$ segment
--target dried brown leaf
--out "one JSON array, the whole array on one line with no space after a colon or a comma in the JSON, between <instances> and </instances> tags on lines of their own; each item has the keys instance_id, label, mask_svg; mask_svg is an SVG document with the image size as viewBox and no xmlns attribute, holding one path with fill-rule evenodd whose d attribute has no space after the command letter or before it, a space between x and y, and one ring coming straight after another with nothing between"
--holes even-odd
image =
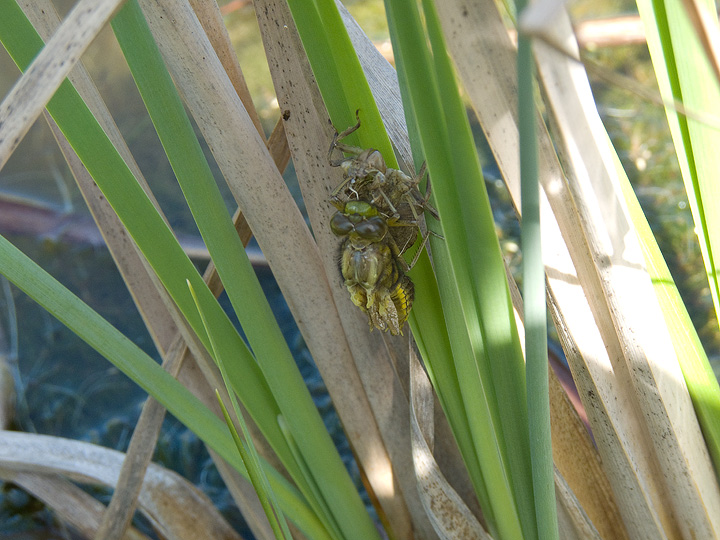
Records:
<instances>
[{"instance_id":1,"label":"dried brown leaf","mask_svg":"<svg viewBox=\"0 0 720 540\"><path fill-rule=\"evenodd\" d=\"M125 456L120 452L87 443L49 436L5 431L0 431L0 469L16 472L36 472L61 474L72 480L109 486L115 486ZM185 540L204 538L239 540L238 534L228 525L208 498L197 488L175 473L152 463L148 468L139 498L139 508L163 537L170 539Z\"/></svg>"}]
</instances>

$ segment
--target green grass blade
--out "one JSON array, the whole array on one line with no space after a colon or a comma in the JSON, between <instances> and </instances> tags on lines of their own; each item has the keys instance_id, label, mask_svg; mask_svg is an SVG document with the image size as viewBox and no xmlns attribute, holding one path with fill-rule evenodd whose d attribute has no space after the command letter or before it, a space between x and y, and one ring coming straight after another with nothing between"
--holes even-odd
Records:
<instances>
[{"instance_id":1,"label":"green grass blade","mask_svg":"<svg viewBox=\"0 0 720 540\"><path fill-rule=\"evenodd\" d=\"M292 538L287 526L284 516L281 512L275 496L270 487L261 465L260 459L229 380L227 371L225 367L226 363L224 358L218 354L213 328L208 326L201 307L196 300L196 305L203 322L212 346L212 354L219 368L236 416L243 432L244 442L240 437L217 389L215 391L224 418L246 470L270 525L277 539L289 540ZM188 283L193 298L197 298L189 282Z\"/></svg>"},{"instance_id":2,"label":"green grass blade","mask_svg":"<svg viewBox=\"0 0 720 540\"><path fill-rule=\"evenodd\" d=\"M518 114L522 218L521 225L521 239L523 258L523 304L525 329L526 381L529 422L529 430L535 510L539 539L557 539L559 535L551 437L548 360L547 317L545 283L545 268L542 255L540 216L540 186L538 176L538 158L536 128L537 124L537 114L535 104L534 63L531 39L520 34L518 45ZM522 0L516 3L519 12L525 8L526 2Z\"/></svg>"},{"instance_id":3,"label":"green grass blade","mask_svg":"<svg viewBox=\"0 0 720 540\"><path fill-rule=\"evenodd\" d=\"M274 496L271 492L267 479L263 477L263 472L259 465L251 455L235 428L233 421L217 389L216 396L224 418L230 432L256 492L275 536L279 540L291 540L292 536L287 525L285 518ZM243 430L245 441L249 441L248 448L254 449L247 427L237 404L233 398L233 406ZM229 382L225 377L227 392L232 391Z\"/></svg>"},{"instance_id":4,"label":"green grass blade","mask_svg":"<svg viewBox=\"0 0 720 540\"><path fill-rule=\"evenodd\" d=\"M427 253L422 253L411 273L416 289L415 301L409 319L414 338L433 386L437 391L439 400L461 451L469 451L464 460L480 499L484 501L489 498L478 460L472 458L473 443L453 356L456 352L464 347L469 350L466 334L460 333L451 340L448 330L462 324L459 297L450 277L436 279L436 272L449 271L449 266L436 263L434 271ZM404 107L409 139L412 145L416 169L424 160L416 118L407 105ZM411 103L412 97L403 66L402 49L393 48L398 71L399 86L403 103ZM433 249L435 261L449 261L444 243L440 242ZM429 229L443 237L442 222L432 219L427 222ZM492 509L486 506L484 513L493 524ZM392 12L387 11L389 27L393 29ZM455 323L446 322L457 318Z\"/></svg>"},{"instance_id":5,"label":"green grass blade","mask_svg":"<svg viewBox=\"0 0 720 540\"><path fill-rule=\"evenodd\" d=\"M29 296L156 399L183 423L246 477L247 472L234 447L225 425L191 393L163 369L136 345L34 263L4 238L0 235L0 273ZM329 539L324 527L317 519L300 492L271 467L263 464L272 489L277 495L283 510L309 538Z\"/></svg>"},{"instance_id":6,"label":"green grass blade","mask_svg":"<svg viewBox=\"0 0 720 540\"><path fill-rule=\"evenodd\" d=\"M342 538L341 527L336 518L332 513L326 500L324 500L323 494L319 486L315 483L310 469L303 456L303 455L294 438L290 427L282 415L280 415L277 420L279 426L286 438L286 440L301 469L304 473L307 479L314 496L313 498L317 506L315 508L316 513L321 519L329 531L337 538Z\"/></svg>"},{"instance_id":7,"label":"green grass blade","mask_svg":"<svg viewBox=\"0 0 720 540\"><path fill-rule=\"evenodd\" d=\"M638 0L637 5L646 30L647 41L661 94L666 101L678 100L691 110L717 116L719 111L720 88L685 10L681 4ZM670 107L666 107L667 118L696 227L717 316L720 312L718 301L718 279L715 258L720 243L720 187L716 178L720 160L717 150L720 140L720 132L695 120L682 115ZM680 365L717 473L720 471L720 424L716 421L720 414L720 388L682 302L653 240L651 250L645 247L648 270L657 272L653 277L657 284L667 283L658 295L670 329Z\"/></svg>"}]
</instances>

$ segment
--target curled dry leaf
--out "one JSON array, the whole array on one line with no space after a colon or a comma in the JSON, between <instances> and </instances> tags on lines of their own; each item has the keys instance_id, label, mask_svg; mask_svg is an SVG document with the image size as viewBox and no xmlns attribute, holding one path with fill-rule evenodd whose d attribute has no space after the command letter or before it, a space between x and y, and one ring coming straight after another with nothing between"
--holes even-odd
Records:
<instances>
[{"instance_id":1,"label":"curled dry leaf","mask_svg":"<svg viewBox=\"0 0 720 540\"><path fill-rule=\"evenodd\" d=\"M9 471L0 469L0 477L19 486L51 508L60 521L70 525L75 529L85 538L109 538L106 536L99 536L98 531L101 518L106 509L102 503L71 482L58 475ZM148 537L130 526L122 536L116 537L125 540L148 540Z\"/></svg>"},{"instance_id":2,"label":"curled dry leaf","mask_svg":"<svg viewBox=\"0 0 720 540\"><path fill-rule=\"evenodd\" d=\"M21 472L57 473L76 481L112 486L116 484L125 455L120 452L84 442L43 435L4 431L0 431L0 469ZM176 540L204 538L239 540L239 535L228 525L209 499L197 488L177 474L152 463L148 468L139 498L139 508L163 537Z\"/></svg>"}]
</instances>

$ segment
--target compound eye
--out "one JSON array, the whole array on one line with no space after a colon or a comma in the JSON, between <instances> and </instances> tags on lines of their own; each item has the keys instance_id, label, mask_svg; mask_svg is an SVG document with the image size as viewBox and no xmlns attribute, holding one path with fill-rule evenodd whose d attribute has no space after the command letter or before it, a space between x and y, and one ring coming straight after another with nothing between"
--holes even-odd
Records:
<instances>
[{"instance_id":1,"label":"compound eye","mask_svg":"<svg viewBox=\"0 0 720 540\"><path fill-rule=\"evenodd\" d=\"M358 223L355 227L355 232L361 237L370 240L379 241L387 234L387 225L384 220L379 216L375 216Z\"/></svg>"},{"instance_id":2,"label":"compound eye","mask_svg":"<svg viewBox=\"0 0 720 540\"><path fill-rule=\"evenodd\" d=\"M354 224L349 220L347 216L337 211L331 218L330 226L333 233L338 236L345 236L351 232L354 228Z\"/></svg>"}]
</instances>

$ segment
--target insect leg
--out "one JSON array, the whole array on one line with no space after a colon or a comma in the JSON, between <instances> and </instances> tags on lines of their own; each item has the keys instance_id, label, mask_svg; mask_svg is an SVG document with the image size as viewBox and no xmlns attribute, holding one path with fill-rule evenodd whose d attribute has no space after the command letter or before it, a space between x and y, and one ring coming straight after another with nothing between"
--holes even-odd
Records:
<instances>
[{"instance_id":1,"label":"insect leg","mask_svg":"<svg viewBox=\"0 0 720 540\"><path fill-rule=\"evenodd\" d=\"M357 122L355 125L348 128L341 133L335 137L335 141L342 139L348 136L359 129L361 124L359 117L359 109L357 109L355 113L356 118Z\"/></svg>"},{"instance_id":2,"label":"insect leg","mask_svg":"<svg viewBox=\"0 0 720 540\"><path fill-rule=\"evenodd\" d=\"M428 175L428 179L426 187L426 192L423 197L421 193L418 189L414 190L414 194L421 197L418 202L423 209L428 211L433 218L439 221L439 215L437 211L433 206L429 204L429 199L431 195L431 180ZM421 180L425 173L426 169L426 163L424 162L421 168L420 174L416 177L418 182Z\"/></svg>"},{"instance_id":3,"label":"insect leg","mask_svg":"<svg viewBox=\"0 0 720 540\"><path fill-rule=\"evenodd\" d=\"M336 147L337 148L344 152L350 152L348 153L358 154L363 151L363 149L342 144L339 141L354 132L360 127L359 108L356 112L357 124L348 128L341 133L335 132L328 153L328 160L332 166L340 166L345 160L345 158L337 160L332 160L332 154Z\"/></svg>"},{"instance_id":4,"label":"insect leg","mask_svg":"<svg viewBox=\"0 0 720 540\"><path fill-rule=\"evenodd\" d=\"M431 233L431 231L427 231L424 236L421 244L414 256L412 261L408 266L408 271L414 267L418 260L422 252L425 247Z\"/></svg>"}]
</instances>

